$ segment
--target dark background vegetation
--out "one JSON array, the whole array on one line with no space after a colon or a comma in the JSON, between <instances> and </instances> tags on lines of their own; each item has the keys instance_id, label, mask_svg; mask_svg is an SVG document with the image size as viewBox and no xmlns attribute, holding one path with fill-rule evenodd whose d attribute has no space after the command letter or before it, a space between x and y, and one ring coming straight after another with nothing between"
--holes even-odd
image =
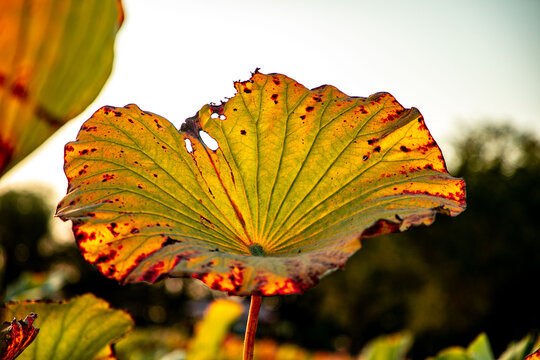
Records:
<instances>
[{"instance_id":1,"label":"dark background vegetation","mask_svg":"<svg viewBox=\"0 0 540 360\"><path fill-rule=\"evenodd\" d=\"M350 259L344 271L338 271L323 279L319 285L301 295L273 297L264 299L259 328L259 336L271 337L281 342L292 342L310 349L346 350L355 354L369 340L379 335L407 329L414 333L415 341L409 357L418 359L435 354L444 347L469 344L479 332L488 332L496 357L512 341L540 328L539 288L540 270L540 243L538 234L540 195L540 139L509 126L487 125L468 130L454 143L455 157L452 173L465 179L467 184L467 211L455 218L439 216L433 226L414 229L407 232L366 240L361 250ZM67 298L90 291L109 301L113 307L127 309L134 317L138 326L157 324L167 326L174 325L189 331L212 297L223 295L208 290L194 280L169 279L155 286L140 284L121 286L103 276L85 262L73 244L57 244L48 230L52 209L39 197L31 193L8 192L0 197L0 243L3 247L2 276L2 289L10 295L44 281L52 272L62 279L61 285L50 280L36 295L55 299ZM239 333L243 331L243 319L233 329Z\"/></svg>"}]
</instances>

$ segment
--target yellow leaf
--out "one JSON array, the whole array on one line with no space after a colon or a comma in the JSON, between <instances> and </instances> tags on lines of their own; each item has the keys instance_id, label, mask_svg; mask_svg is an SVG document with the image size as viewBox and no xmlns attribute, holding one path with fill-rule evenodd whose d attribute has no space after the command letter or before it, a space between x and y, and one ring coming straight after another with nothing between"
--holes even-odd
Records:
<instances>
[{"instance_id":1,"label":"yellow leaf","mask_svg":"<svg viewBox=\"0 0 540 360\"><path fill-rule=\"evenodd\" d=\"M350 97L329 85L310 90L284 75L255 73L249 81L235 83L237 94L222 105L206 105L178 130L166 119L131 105L121 108L103 107L83 125L76 141L65 145L65 172L69 182L68 193L58 206L57 215L72 222L77 242L85 258L107 276L123 282L155 282L167 276L190 276L199 279L212 288L239 295L258 293L265 295L299 293L316 284L321 277L338 268L360 247L360 239L433 223L436 213L455 216L465 209L464 181L449 176L440 150L427 129L419 110L403 108L389 93L377 93L367 98ZM218 142L218 149L211 149L200 139L202 130Z\"/></svg>"},{"instance_id":2,"label":"yellow leaf","mask_svg":"<svg viewBox=\"0 0 540 360\"><path fill-rule=\"evenodd\" d=\"M214 360L216 359L226 335L231 325L243 313L243 308L241 304L231 300L223 299L219 299L211 303L202 321L197 324L193 341L189 348L186 358L188 360Z\"/></svg>"},{"instance_id":3,"label":"yellow leaf","mask_svg":"<svg viewBox=\"0 0 540 360\"><path fill-rule=\"evenodd\" d=\"M123 20L123 12L120 0L81 1L77 0L1 0L0 8L0 174L28 154L68 120L82 112L98 94L109 75L112 67L113 49L115 35Z\"/></svg>"}]
</instances>

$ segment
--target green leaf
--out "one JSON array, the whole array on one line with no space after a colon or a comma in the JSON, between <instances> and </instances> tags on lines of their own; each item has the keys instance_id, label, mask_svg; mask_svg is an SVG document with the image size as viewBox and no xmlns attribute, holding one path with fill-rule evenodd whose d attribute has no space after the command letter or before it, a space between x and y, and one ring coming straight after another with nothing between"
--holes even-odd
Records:
<instances>
[{"instance_id":1,"label":"green leaf","mask_svg":"<svg viewBox=\"0 0 540 360\"><path fill-rule=\"evenodd\" d=\"M115 344L115 351L119 359L140 360L148 360L161 359L172 354L184 354L188 339L187 335L178 330L171 327L167 328L137 328L126 336ZM173 359L185 358L178 356Z\"/></svg>"},{"instance_id":2,"label":"green leaf","mask_svg":"<svg viewBox=\"0 0 540 360\"><path fill-rule=\"evenodd\" d=\"M259 293L266 295L299 293L316 284L321 277L338 268L360 247L360 239L433 223L436 213L455 216L465 209L464 181L449 176L441 153L417 109L405 109L388 93L377 93L367 98L351 97L328 85L310 90L284 75L255 73L249 81L234 83L238 94L221 105L206 105L178 130L166 119L130 105L123 108L105 107L96 112L82 127L75 142L67 144L65 150L65 172L69 182L68 193L58 206L57 213L63 220L72 220L77 242L85 258L107 276L122 282L155 282L167 276L193 276L212 288L240 295ZM201 140L201 130L217 141L218 149L212 149Z\"/></svg>"},{"instance_id":3,"label":"green leaf","mask_svg":"<svg viewBox=\"0 0 540 360\"><path fill-rule=\"evenodd\" d=\"M123 20L123 10L119 0L80 1L76 0L1 0L0 8L0 78L0 174L28 154L68 120L82 112L95 99L112 70L113 50L115 36Z\"/></svg>"},{"instance_id":4,"label":"green leaf","mask_svg":"<svg viewBox=\"0 0 540 360\"><path fill-rule=\"evenodd\" d=\"M451 347L440 352L433 358L428 358L428 360L473 360L473 359L467 352L464 348L460 347Z\"/></svg>"},{"instance_id":5,"label":"green leaf","mask_svg":"<svg viewBox=\"0 0 540 360\"><path fill-rule=\"evenodd\" d=\"M39 335L36 339L21 355L18 359L48 360L52 359L59 360L66 359L73 360L92 359L107 345L127 332L133 325L133 321L129 315L123 311L111 309L108 303L89 294L60 303L30 301L6 304L3 314L6 320L15 317L20 318L25 314L33 312L39 315L34 324L40 330Z\"/></svg>"},{"instance_id":6,"label":"green leaf","mask_svg":"<svg viewBox=\"0 0 540 360\"><path fill-rule=\"evenodd\" d=\"M413 338L411 334L407 332L378 337L370 342L362 349L361 356L362 360L403 360L411 347L413 342Z\"/></svg>"},{"instance_id":7,"label":"green leaf","mask_svg":"<svg viewBox=\"0 0 540 360\"><path fill-rule=\"evenodd\" d=\"M498 360L523 360L533 349L534 341L534 337L531 335L529 335L517 342L510 343L506 350L502 353Z\"/></svg>"},{"instance_id":8,"label":"green leaf","mask_svg":"<svg viewBox=\"0 0 540 360\"><path fill-rule=\"evenodd\" d=\"M472 359L477 360L495 360L488 337L485 333L481 333L483 334L478 335L476 339L471 343L467 349L467 352Z\"/></svg>"},{"instance_id":9,"label":"green leaf","mask_svg":"<svg viewBox=\"0 0 540 360\"><path fill-rule=\"evenodd\" d=\"M433 360L494 360L494 356L490 345L489 340L486 334L482 333L476 337L470 345L465 349L461 347L452 347L441 351L437 355Z\"/></svg>"}]
</instances>

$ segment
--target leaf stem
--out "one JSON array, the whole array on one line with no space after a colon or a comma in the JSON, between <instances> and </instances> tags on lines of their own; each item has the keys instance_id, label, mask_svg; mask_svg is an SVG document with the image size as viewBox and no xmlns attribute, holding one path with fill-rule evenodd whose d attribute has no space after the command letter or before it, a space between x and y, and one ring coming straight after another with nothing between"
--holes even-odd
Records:
<instances>
[{"instance_id":1,"label":"leaf stem","mask_svg":"<svg viewBox=\"0 0 540 360\"><path fill-rule=\"evenodd\" d=\"M253 358L254 352L255 336L258 320L262 297L261 295L252 294L251 301L247 323L244 341L243 354L243 360L252 360Z\"/></svg>"}]
</instances>

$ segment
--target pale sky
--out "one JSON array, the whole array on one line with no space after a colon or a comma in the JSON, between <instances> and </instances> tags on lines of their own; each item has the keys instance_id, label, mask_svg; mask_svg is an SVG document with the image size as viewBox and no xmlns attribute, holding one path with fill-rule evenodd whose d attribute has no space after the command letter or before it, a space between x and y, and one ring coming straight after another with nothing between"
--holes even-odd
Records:
<instances>
[{"instance_id":1,"label":"pale sky","mask_svg":"<svg viewBox=\"0 0 540 360\"><path fill-rule=\"evenodd\" d=\"M68 186L63 174L63 144L74 139L82 123L103 105L123 106L133 102L145 110L159 114L176 124L193 115L206 103L219 101L234 95L233 81L249 79L251 71L260 66L262 73L281 72L310 88L330 83L351 96L366 96L381 91L391 92L403 106L420 109L431 132L446 154L450 148L450 140L464 129L463 125L486 119L498 121L511 120L521 128L540 133L540 0L458 0L450 1L420 0L398 1L306 0L242 1L204 0L194 1L162 0L124 0L126 19L117 39L115 65L112 76L95 102L80 116L65 126L44 145L0 180L0 192L10 187L29 188L28 181L39 181L53 188L49 195L52 202L58 201Z\"/></svg>"}]
</instances>

